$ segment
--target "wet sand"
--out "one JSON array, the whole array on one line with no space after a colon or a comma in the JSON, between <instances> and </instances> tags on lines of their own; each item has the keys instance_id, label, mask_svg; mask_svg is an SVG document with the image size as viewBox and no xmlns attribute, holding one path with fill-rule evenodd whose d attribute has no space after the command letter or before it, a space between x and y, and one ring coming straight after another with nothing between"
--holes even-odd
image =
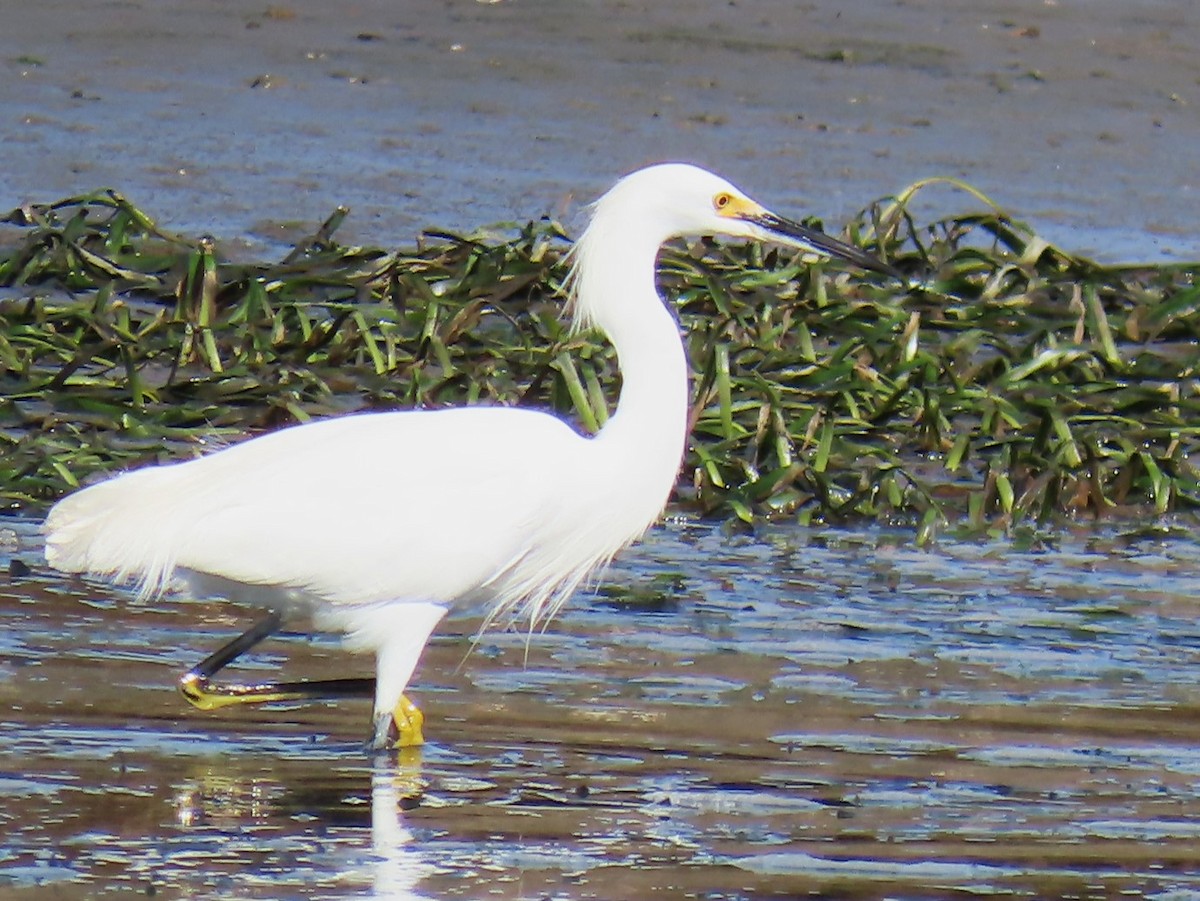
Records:
<instances>
[{"instance_id":1,"label":"wet sand","mask_svg":"<svg viewBox=\"0 0 1200 901\"><path fill-rule=\"evenodd\" d=\"M817 214L835 226L872 201L932 174L965 178L1069 248L1114 259L1195 258L1196 148L1200 140L1200 10L1168 0L1067 0L949 3L938 0L820 4L770 0L658 4L617 0L564 4L541 0L398 5L380 0L267 4L49 0L7 17L0 45L0 123L7 147L0 177L0 207L115 186L175 230L269 243L297 222L312 226L343 202L355 210L344 236L376 244L404 243L425 226L458 228L565 213L597 195L620 173L652 160L687 159L715 168L783 212ZM930 211L959 212L973 205L948 190L931 199Z\"/></svg>"}]
</instances>

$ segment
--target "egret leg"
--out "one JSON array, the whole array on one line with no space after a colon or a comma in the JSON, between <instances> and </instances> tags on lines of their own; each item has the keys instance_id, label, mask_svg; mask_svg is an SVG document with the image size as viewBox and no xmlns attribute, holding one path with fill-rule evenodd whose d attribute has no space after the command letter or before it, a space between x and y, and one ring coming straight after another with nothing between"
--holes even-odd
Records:
<instances>
[{"instance_id":1,"label":"egret leg","mask_svg":"<svg viewBox=\"0 0 1200 901\"><path fill-rule=\"evenodd\" d=\"M182 676L179 681L180 691L193 706L203 710L213 710L236 704L252 704L294 700L351 697L372 697L376 692L375 678L356 678L281 682L217 684L210 681L218 672L278 630L283 618L278 612L273 612L264 619L205 659ZM375 743L374 747L407 747L421 744L423 716L417 707L402 695L396 706L394 739L386 744Z\"/></svg>"},{"instance_id":2,"label":"egret leg","mask_svg":"<svg viewBox=\"0 0 1200 901\"><path fill-rule=\"evenodd\" d=\"M414 747L423 743L422 727L424 716L403 694L432 631L446 613L446 606L433 603L409 602L399 607L386 607L375 611L376 619L363 625L385 638L377 648L374 723L368 746L374 750Z\"/></svg>"}]
</instances>

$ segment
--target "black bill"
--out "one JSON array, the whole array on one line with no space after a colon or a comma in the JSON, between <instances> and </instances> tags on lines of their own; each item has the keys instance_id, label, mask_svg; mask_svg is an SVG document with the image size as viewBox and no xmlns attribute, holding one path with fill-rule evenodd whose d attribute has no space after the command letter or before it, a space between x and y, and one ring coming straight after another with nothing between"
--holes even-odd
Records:
<instances>
[{"instance_id":1,"label":"black bill","mask_svg":"<svg viewBox=\"0 0 1200 901\"><path fill-rule=\"evenodd\" d=\"M765 213L760 215L744 217L749 221L774 234L805 246L824 254L850 262L864 269L881 273L907 282L907 277L894 268L862 250L802 224L770 213Z\"/></svg>"}]
</instances>

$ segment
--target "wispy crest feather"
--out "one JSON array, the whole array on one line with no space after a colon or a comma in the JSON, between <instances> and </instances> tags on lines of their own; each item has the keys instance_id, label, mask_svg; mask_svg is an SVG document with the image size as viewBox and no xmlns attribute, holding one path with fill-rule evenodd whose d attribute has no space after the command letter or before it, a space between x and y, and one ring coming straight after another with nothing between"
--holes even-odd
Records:
<instances>
[{"instance_id":1,"label":"wispy crest feather","mask_svg":"<svg viewBox=\"0 0 1200 901\"><path fill-rule=\"evenodd\" d=\"M584 282L590 248L595 239L597 202L588 206L589 220L585 230L569 251L566 258L570 268L564 286L567 292L566 310L571 318L570 333L577 334L596 328L596 318L586 293L586 286Z\"/></svg>"}]
</instances>

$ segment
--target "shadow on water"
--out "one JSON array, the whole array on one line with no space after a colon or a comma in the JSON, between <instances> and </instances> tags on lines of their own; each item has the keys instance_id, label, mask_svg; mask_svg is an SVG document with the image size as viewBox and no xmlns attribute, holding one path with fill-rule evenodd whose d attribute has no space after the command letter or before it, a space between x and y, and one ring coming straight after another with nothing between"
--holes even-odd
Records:
<instances>
[{"instance_id":1,"label":"shadow on water","mask_svg":"<svg viewBox=\"0 0 1200 901\"><path fill-rule=\"evenodd\" d=\"M0 791L0 891L5 897L322 898L783 898L811 894L846 898L1187 896L1200 889L1200 631L1200 555L1193 537L1123 537L1115 531L1069 533L1026 547L1009 542L946 542L931 552L915 551L906 536L877 530L772 530L750 538L692 525L669 524L622 558L598 597L577 599L546 635L488 634L468 658L473 620L452 621L427 652L413 691L426 710L429 745L418 755L372 760L360 748L369 713L366 701L201 713L188 709L173 689L175 675L245 626L255 613L236 605L172 599L136 605L124 593L44 572L34 523L8 520L0 529L0 682ZM318 677L366 672L370 662L342 654L334 640L295 633L269 643L245 667Z\"/></svg>"}]
</instances>

